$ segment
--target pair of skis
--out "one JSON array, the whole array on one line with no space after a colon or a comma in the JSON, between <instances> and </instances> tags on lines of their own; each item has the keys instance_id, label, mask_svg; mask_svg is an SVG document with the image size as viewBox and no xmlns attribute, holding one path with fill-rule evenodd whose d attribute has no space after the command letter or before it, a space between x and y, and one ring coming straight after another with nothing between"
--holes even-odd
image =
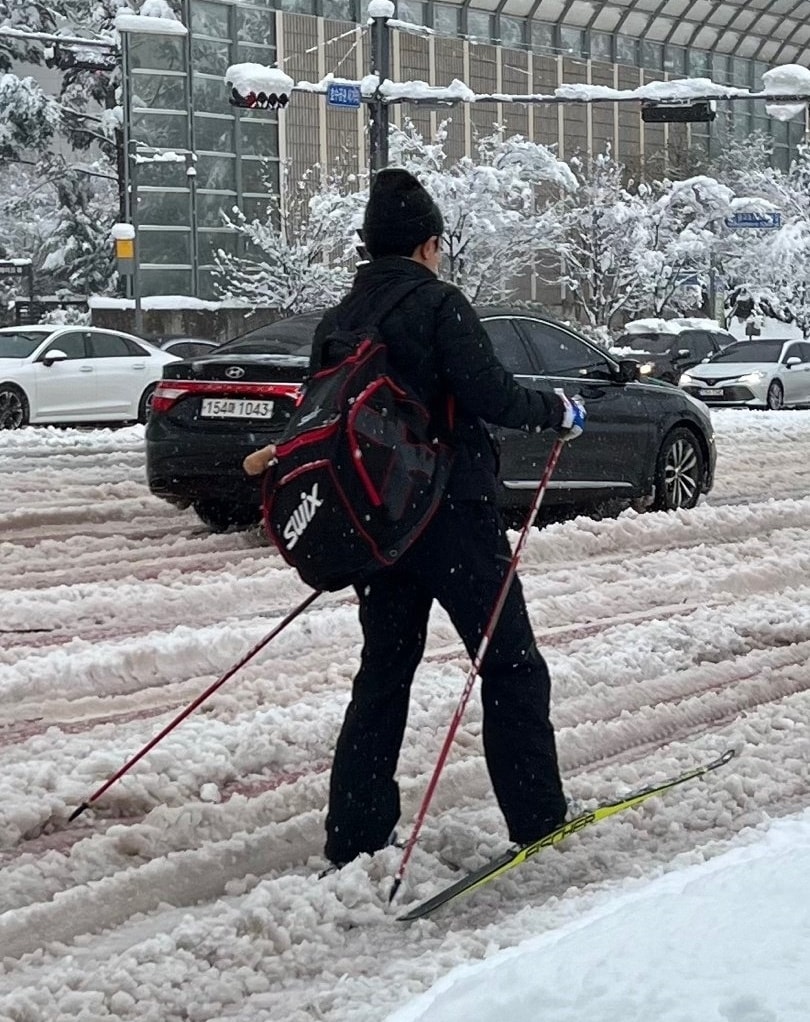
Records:
<instances>
[{"instance_id":1,"label":"pair of skis","mask_svg":"<svg viewBox=\"0 0 810 1022\"><path fill-rule=\"evenodd\" d=\"M729 749L716 759L657 784L637 790L616 801L602 804L593 809L582 813L534 843L510 849L478 869L467 874L434 896L416 906L397 918L401 921L412 921L426 917L463 894L476 890L531 858L544 849L551 847L587 827L627 809L637 806L646 800L713 771L728 763L735 756L735 750Z\"/></svg>"}]
</instances>

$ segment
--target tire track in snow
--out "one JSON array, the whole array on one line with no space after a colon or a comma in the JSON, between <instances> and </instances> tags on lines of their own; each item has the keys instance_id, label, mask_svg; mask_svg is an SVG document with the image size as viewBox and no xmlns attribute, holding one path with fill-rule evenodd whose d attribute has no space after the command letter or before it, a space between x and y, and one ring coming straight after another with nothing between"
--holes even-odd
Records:
<instances>
[{"instance_id":1,"label":"tire track in snow","mask_svg":"<svg viewBox=\"0 0 810 1022\"><path fill-rule=\"evenodd\" d=\"M286 870L303 868L310 857L317 854L321 835L321 811L314 808L302 814L275 821L239 837L208 834L205 847L174 852L62 891L60 897L16 911L11 918L0 916L0 945L10 957L19 957L55 941L69 943L80 937L123 924L134 915L157 911L162 902L181 907L222 897L231 883L251 874L258 877L268 870L275 876ZM804 671L792 665L771 673L768 685L753 686L736 708L730 699L713 699L711 709L697 704L680 707L669 721L641 734L626 720L608 722L592 730L572 755L572 741L564 730L560 731L561 767L569 780L604 766L632 763L675 741L695 737L718 728L743 710L767 707L799 693L806 693L810 683ZM468 792L487 785L480 754L476 763L456 759L448 764L444 783L433 804L433 814L447 812L456 805L459 786ZM427 773L402 785L406 818L415 790L421 792ZM270 858L265 847L269 843L280 847ZM132 848L138 847L138 833L129 833ZM464 812L476 809L468 799ZM487 793L482 792L473 795L485 800Z\"/></svg>"},{"instance_id":2,"label":"tire track in snow","mask_svg":"<svg viewBox=\"0 0 810 1022\"><path fill-rule=\"evenodd\" d=\"M797 531L807 528L806 500L743 508L708 508L680 516L650 516L635 536L628 524L566 526L532 538L524 582L536 596L533 619L551 632L543 643L553 653L568 653L554 703L564 770L575 794L593 798L684 767L730 744L745 743L744 755L710 784L697 783L682 793L691 813L679 818L670 799L571 840L564 853L536 862L416 930L399 931L386 911L384 881L399 861L391 851L348 868L342 875L315 883L307 857L320 851L325 776L303 776L280 788L209 807L193 801L173 782L184 804L153 810L139 823L117 828L108 822L63 854L46 850L17 859L3 874L31 884L29 908L3 916L0 946L38 950L45 940L82 938L68 958L41 953L26 966L0 973L0 1013L3 992L48 994L55 976L75 976L71 989L119 991L121 971L139 984L137 1011L173 1022L181 1017L175 994L154 968L146 943L153 935L173 962L170 980L205 1004L217 1004L223 975L236 982L245 961L262 991L218 1010L233 1022L267 1017L377 1022L381 1003L394 1008L404 973L423 984L427 958L449 965L510 943L516 909L541 931L556 914L546 907L573 889L659 871L678 855L711 854L731 833L807 801L810 707L804 679L806 656L802 609L808 601L787 569L781 582L761 562L758 539L780 535L773 521L787 522L782 549L802 552ZM478 745L479 719L471 715L449 765L408 877L411 897L425 897L453 875L436 857L439 850L473 863L505 840ZM458 693L421 694L414 703L412 739L404 751L401 772L407 813L419 799L442 734L443 709ZM661 619L649 601L652 587L640 591L634 607L618 599L617 585L637 571L641 554L662 561L656 604L695 581L687 600L707 606ZM622 653L621 630L640 642L639 661L618 657L630 680L586 689L575 677L578 667ZM699 572L725 571L723 555L738 557L740 540L750 540L751 569L738 571L718 605ZM278 707L287 742L296 740L295 713L324 705L324 688L302 675L300 699ZM684 670L668 669L666 658L644 667L645 643L679 643L678 627L696 639L683 649ZM762 480L763 492L779 492L773 461L766 458L720 494L754 492L745 479ZM777 594L770 619L785 626L756 627L758 608L747 595L754 585ZM441 644L448 630L441 622L427 669L467 664ZM716 619L718 639L710 643L705 632L709 609ZM676 546L696 554L690 564L670 553ZM171 627L171 610L161 603L154 611ZM260 681L248 671L243 686L248 695ZM92 746L102 755L106 740L100 727ZM311 622L316 634L332 622L328 616ZM143 899L154 892L176 911ZM807 448L794 445L789 453L794 465ZM601 618L639 615L606 627ZM769 418L775 428L799 419ZM301 652L308 640L304 631L295 637ZM746 615L734 607L737 596L746 604ZM563 594L549 611L550 592ZM724 543L723 529L738 545ZM97 937L105 925L119 928Z\"/></svg>"}]
</instances>

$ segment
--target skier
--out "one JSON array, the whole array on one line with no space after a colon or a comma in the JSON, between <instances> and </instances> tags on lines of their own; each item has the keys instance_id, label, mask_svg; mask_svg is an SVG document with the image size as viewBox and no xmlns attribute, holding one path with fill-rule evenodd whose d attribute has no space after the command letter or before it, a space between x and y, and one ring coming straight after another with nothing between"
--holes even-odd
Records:
<instances>
[{"instance_id":1,"label":"skier","mask_svg":"<svg viewBox=\"0 0 810 1022\"><path fill-rule=\"evenodd\" d=\"M387 845L401 812L395 772L407 717L411 683L424 651L429 613L435 598L447 612L472 657L478 647L512 555L496 505L497 454L484 422L526 430L554 429L566 441L581 434L586 414L580 399L521 387L500 363L473 308L457 288L438 279L444 218L428 193L412 175L398 168L378 172L366 207L362 235L370 261L359 267L349 294L324 316L316 331L309 373L324 369L323 344L331 331L361 328L391 288L413 279L425 283L402 300L379 326L394 377L406 381L430 409L442 409L452 397L454 464L439 510L418 540L393 566L380 570L357 592L364 642L359 670L336 747L331 776L325 854L338 868L362 853L372 853ZM553 728L549 719L550 679L545 661L536 648L519 581L515 577L482 664L483 736L488 771L512 842L533 843L565 820L566 804L559 773ZM244 468L250 475L262 472L273 458L272 445L248 456Z\"/></svg>"}]
</instances>

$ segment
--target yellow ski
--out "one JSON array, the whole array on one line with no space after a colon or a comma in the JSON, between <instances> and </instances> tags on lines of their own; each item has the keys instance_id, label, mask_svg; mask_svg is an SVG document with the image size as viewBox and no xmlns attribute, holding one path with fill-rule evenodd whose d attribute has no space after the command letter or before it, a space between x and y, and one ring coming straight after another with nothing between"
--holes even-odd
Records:
<instances>
[{"instance_id":1,"label":"yellow ski","mask_svg":"<svg viewBox=\"0 0 810 1022\"><path fill-rule=\"evenodd\" d=\"M655 785L638 790L617 801L601 805L566 822L546 836L531 844L511 849L478 869L466 875L431 898L421 903L397 918L401 921L411 921L425 917L462 894L475 890L529 859L544 849L556 845L571 835L591 825L622 811L636 806L648 799L717 769L730 761L735 754L735 750L729 749L719 758Z\"/></svg>"}]
</instances>

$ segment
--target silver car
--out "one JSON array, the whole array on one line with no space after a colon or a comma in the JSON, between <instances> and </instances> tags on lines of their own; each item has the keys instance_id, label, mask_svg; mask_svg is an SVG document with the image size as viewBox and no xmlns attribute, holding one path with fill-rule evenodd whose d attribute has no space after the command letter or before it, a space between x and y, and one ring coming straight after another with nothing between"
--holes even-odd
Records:
<instances>
[{"instance_id":1,"label":"silver car","mask_svg":"<svg viewBox=\"0 0 810 1022\"><path fill-rule=\"evenodd\" d=\"M709 405L726 405L762 407L774 410L789 406L810 405L810 341L768 339L738 342L728 347L720 354L693 367L680 376L679 386L688 393Z\"/></svg>"}]
</instances>

